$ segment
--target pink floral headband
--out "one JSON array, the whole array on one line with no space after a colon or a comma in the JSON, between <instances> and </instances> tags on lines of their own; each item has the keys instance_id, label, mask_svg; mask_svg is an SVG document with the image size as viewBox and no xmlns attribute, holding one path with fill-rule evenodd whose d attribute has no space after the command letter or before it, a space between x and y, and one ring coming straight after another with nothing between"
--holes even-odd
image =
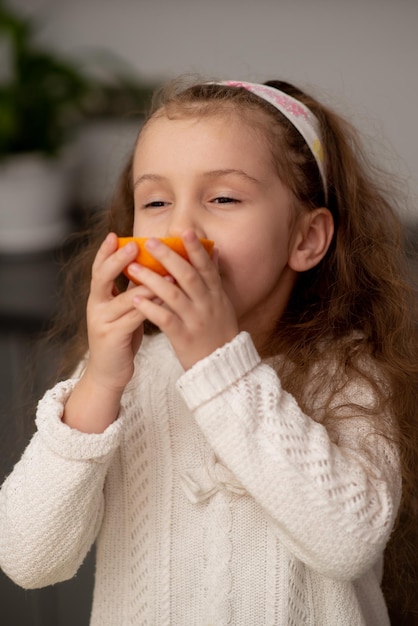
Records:
<instances>
[{"instance_id":1,"label":"pink floral headband","mask_svg":"<svg viewBox=\"0 0 418 626\"><path fill-rule=\"evenodd\" d=\"M311 110L298 100L275 88L265 85L256 83L236 81L223 81L218 84L234 87L242 87L260 97L271 104L277 109L289 120L302 136L309 147L316 161L321 177L325 194L325 198L327 201L327 179L325 169L324 156L319 122Z\"/></svg>"}]
</instances>

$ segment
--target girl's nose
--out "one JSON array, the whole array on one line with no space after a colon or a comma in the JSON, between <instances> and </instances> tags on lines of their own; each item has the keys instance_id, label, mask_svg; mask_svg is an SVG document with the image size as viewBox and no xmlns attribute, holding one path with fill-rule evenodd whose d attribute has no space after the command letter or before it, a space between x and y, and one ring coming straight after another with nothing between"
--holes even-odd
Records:
<instances>
[{"instance_id":1,"label":"girl's nose","mask_svg":"<svg viewBox=\"0 0 418 626\"><path fill-rule=\"evenodd\" d=\"M194 213L193 211L181 212L179 211L176 215L175 211L168 226L168 231L167 236L174 237L181 237L185 231L191 229L201 238L205 238L206 236L205 230L201 222Z\"/></svg>"}]
</instances>

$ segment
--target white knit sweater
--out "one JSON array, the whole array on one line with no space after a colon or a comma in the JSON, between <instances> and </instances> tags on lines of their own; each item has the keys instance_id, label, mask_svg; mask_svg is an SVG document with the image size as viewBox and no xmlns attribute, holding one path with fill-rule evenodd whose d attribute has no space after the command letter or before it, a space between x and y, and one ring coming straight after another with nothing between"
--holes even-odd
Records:
<instances>
[{"instance_id":1,"label":"white knit sweater","mask_svg":"<svg viewBox=\"0 0 418 626\"><path fill-rule=\"evenodd\" d=\"M145 339L137 358L136 373L125 392L120 417L102 434L83 434L61 423L62 407L76 380L60 383L39 402L36 434L3 486L0 497L0 565L11 578L26 589L49 585L73 577L97 537L97 567L91 626L385 626L389 623L380 588L383 549L390 533L399 502L400 484L397 454L386 438L370 433L369 421L358 411L351 419L342 419L331 438L320 421L320 413L313 419L303 414L292 396L283 391L274 369L261 362L248 334L244 333L184 373L164 335ZM335 402L350 399L367 407L373 400L369 389L351 384Z\"/></svg>"}]
</instances>

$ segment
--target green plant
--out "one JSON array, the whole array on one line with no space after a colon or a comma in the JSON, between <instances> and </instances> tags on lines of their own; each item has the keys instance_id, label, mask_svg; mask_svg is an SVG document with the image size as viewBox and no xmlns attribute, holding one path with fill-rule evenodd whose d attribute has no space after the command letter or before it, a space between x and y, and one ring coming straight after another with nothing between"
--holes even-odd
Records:
<instances>
[{"instance_id":1,"label":"green plant","mask_svg":"<svg viewBox=\"0 0 418 626\"><path fill-rule=\"evenodd\" d=\"M81 112L83 99L88 91L88 82L75 64L60 58L57 54L48 51L37 45L34 39L35 29L34 21L24 18L8 7L0 0L0 44L8 48L9 67L3 80L0 79L0 159L18 153L35 151L54 156L67 141Z\"/></svg>"},{"instance_id":2,"label":"green plant","mask_svg":"<svg viewBox=\"0 0 418 626\"><path fill-rule=\"evenodd\" d=\"M86 119L97 118L107 119L111 118L122 119L137 117L142 117L148 111L155 89L160 86L159 81L145 80L138 76L137 72L129 63L114 52L100 48L84 50L84 58L87 58L91 74L88 93L83 103L83 112ZM100 80L96 75L101 75Z\"/></svg>"}]
</instances>

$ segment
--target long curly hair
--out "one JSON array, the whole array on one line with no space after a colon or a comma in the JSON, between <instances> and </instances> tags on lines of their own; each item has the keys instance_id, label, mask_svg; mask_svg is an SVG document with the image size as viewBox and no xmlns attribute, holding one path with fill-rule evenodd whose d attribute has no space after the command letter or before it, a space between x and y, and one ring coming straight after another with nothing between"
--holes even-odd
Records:
<instances>
[{"instance_id":1,"label":"long curly hair","mask_svg":"<svg viewBox=\"0 0 418 626\"><path fill-rule=\"evenodd\" d=\"M327 346L338 364L336 385L353 372L367 379L375 388L380 400L378 410L389 410L396 423L396 437L401 456L403 488L401 505L396 526L386 550L383 587L392 617L398 623L412 624L418 605L416 594L418 541L418 356L416 295L408 272L399 210L402 197L394 179L372 162L353 126L334 111L289 83L271 80L266 83L302 101L319 120L324 148L328 186L325 190L313 155L302 137L289 121L271 105L244 89L200 81L190 83L181 78L156 93L148 119L160 115L178 117L235 114L257 128L268 144L277 174L292 192L295 206L309 210L326 205L331 212L335 225L335 234L327 254L318 266L300 275L284 315L277 321L275 331L266 346L266 353L284 353L290 366L279 371L284 387L296 397L307 412L313 397L329 384L327 372L315 377L317 387L307 399L304 392L309 380L312 390L312 368L321 363ZM121 236L132 235L134 209L131 155L122 173L108 212L100 214L83 241L76 261L71 260L70 269L66 271L66 293L77 291L77 298L64 298L65 316L61 310L60 340L68 338L66 356L60 375L68 374L86 350L85 304L88 296L91 264L98 245L110 229ZM370 356L378 366L372 371L363 364L370 362ZM379 385L375 376L376 370L387 384ZM119 290L127 286L123 275L118 281Z\"/></svg>"}]
</instances>

